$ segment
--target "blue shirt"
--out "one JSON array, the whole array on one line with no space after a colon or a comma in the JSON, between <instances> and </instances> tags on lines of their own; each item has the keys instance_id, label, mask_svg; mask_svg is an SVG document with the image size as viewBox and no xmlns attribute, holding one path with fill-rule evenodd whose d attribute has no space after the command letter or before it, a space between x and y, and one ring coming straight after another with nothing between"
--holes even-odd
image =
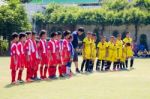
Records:
<instances>
[{"instance_id":1,"label":"blue shirt","mask_svg":"<svg viewBox=\"0 0 150 99\"><path fill-rule=\"evenodd\" d=\"M74 49L76 49L78 46L78 35L77 31L74 31L72 34L73 39L72 44Z\"/></svg>"}]
</instances>

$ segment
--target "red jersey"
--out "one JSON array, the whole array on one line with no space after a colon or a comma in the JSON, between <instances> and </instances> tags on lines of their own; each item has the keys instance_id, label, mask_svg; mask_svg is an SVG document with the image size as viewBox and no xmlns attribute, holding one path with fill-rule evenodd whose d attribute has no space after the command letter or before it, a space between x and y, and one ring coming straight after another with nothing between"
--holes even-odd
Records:
<instances>
[{"instance_id":1,"label":"red jersey","mask_svg":"<svg viewBox=\"0 0 150 99\"><path fill-rule=\"evenodd\" d=\"M30 57L31 53L31 39L27 39L25 43L25 55L29 55Z\"/></svg>"},{"instance_id":2,"label":"red jersey","mask_svg":"<svg viewBox=\"0 0 150 99\"><path fill-rule=\"evenodd\" d=\"M62 42L62 53L61 51L62 55L62 60L64 63L69 62L70 58L70 50L69 43L65 38Z\"/></svg>"},{"instance_id":3,"label":"red jersey","mask_svg":"<svg viewBox=\"0 0 150 99\"><path fill-rule=\"evenodd\" d=\"M48 50L49 54L48 52L49 56L49 65L56 65L57 63L56 49L56 45L54 40L50 40L48 43Z\"/></svg>"},{"instance_id":4,"label":"red jersey","mask_svg":"<svg viewBox=\"0 0 150 99\"><path fill-rule=\"evenodd\" d=\"M41 64L43 65L44 64L48 64L48 59L47 48L47 44L46 40L44 40L40 39L39 46L38 51L39 49L39 55L41 59Z\"/></svg>"},{"instance_id":5,"label":"red jersey","mask_svg":"<svg viewBox=\"0 0 150 99\"><path fill-rule=\"evenodd\" d=\"M61 61L62 55L61 57L62 45L61 47L62 43L61 45L62 42L58 40L55 40L56 50L57 63L60 64L62 63L62 59Z\"/></svg>"},{"instance_id":6,"label":"red jersey","mask_svg":"<svg viewBox=\"0 0 150 99\"><path fill-rule=\"evenodd\" d=\"M21 42L20 42L16 45L18 46L18 50L20 54L19 56L18 65L20 68L24 68L25 64L25 57L24 48L24 44Z\"/></svg>"},{"instance_id":7,"label":"red jersey","mask_svg":"<svg viewBox=\"0 0 150 99\"><path fill-rule=\"evenodd\" d=\"M18 50L17 44L16 43L12 43L11 46L11 54L10 52L11 56L10 69L12 69L17 70L18 66L18 58L20 54Z\"/></svg>"}]
</instances>

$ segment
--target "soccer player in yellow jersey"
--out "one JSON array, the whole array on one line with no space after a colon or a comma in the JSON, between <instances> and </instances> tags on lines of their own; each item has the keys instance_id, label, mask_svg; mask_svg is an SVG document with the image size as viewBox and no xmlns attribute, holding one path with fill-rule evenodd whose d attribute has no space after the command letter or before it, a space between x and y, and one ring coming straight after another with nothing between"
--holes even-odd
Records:
<instances>
[{"instance_id":1,"label":"soccer player in yellow jersey","mask_svg":"<svg viewBox=\"0 0 150 99\"><path fill-rule=\"evenodd\" d=\"M82 48L83 61L81 67L81 72L83 72L84 64L87 65L85 67L85 71L88 71L89 66L91 58L91 42L92 44L91 36L91 32L87 32L87 34L83 41L83 50Z\"/></svg>"},{"instance_id":2,"label":"soccer player in yellow jersey","mask_svg":"<svg viewBox=\"0 0 150 99\"><path fill-rule=\"evenodd\" d=\"M113 35L112 37L111 35L110 40L107 44L107 48L106 52L107 50L106 54L107 58L106 57L107 63L107 67L104 69L107 71L111 70L110 69L111 64L114 58L114 39L115 39Z\"/></svg>"},{"instance_id":3,"label":"soccer player in yellow jersey","mask_svg":"<svg viewBox=\"0 0 150 99\"><path fill-rule=\"evenodd\" d=\"M116 42L117 46L118 46L117 53L118 67L116 68L120 69L124 69L123 68L121 64L121 60L122 56L123 52L122 54L123 48L123 42L121 38L122 38L122 35L120 34L118 34Z\"/></svg>"},{"instance_id":4,"label":"soccer player in yellow jersey","mask_svg":"<svg viewBox=\"0 0 150 99\"><path fill-rule=\"evenodd\" d=\"M102 40L98 43L97 48L97 56L98 58L96 64L96 71L101 71L99 70L103 71L104 69L104 63L106 59L106 50L107 46L106 37L104 36L100 39ZM101 65L101 69L100 67Z\"/></svg>"},{"instance_id":5,"label":"soccer player in yellow jersey","mask_svg":"<svg viewBox=\"0 0 150 99\"><path fill-rule=\"evenodd\" d=\"M112 48L113 50L113 56L112 60L113 64L113 69L114 71L119 70L120 62L118 61L119 51L119 46L117 42L117 39L114 39L114 47Z\"/></svg>"},{"instance_id":6,"label":"soccer player in yellow jersey","mask_svg":"<svg viewBox=\"0 0 150 99\"><path fill-rule=\"evenodd\" d=\"M96 57L96 52L97 54L96 47L96 41L97 37L96 39L96 34L92 34L91 41L92 39L91 48L91 55L90 68L90 72L94 71L93 70L94 64Z\"/></svg>"},{"instance_id":7,"label":"soccer player in yellow jersey","mask_svg":"<svg viewBox=\"0 0 150 99\"><path fill-rule=\"evenodd\" d=\"M132 38L130 36L130 32L128 32L127 31L126 36L123 40L123 41L125 45L126 52L126 56L127 58L125 64L126 62L126 66L128 69L128 59L131 58L130 65L131 70L133 67L134 58L133 55L133 47Z\"/></svg>"}]
</instances>

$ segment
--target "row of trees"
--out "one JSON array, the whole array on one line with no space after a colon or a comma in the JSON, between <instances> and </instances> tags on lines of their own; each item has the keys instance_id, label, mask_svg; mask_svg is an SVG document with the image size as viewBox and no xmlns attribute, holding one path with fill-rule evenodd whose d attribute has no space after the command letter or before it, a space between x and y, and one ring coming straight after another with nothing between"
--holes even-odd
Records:
<instances>
[{"instance_id":1,"label":"row of trees","mask_svg":"<svg viewBox=\"0 0 150 99\"><path fill-rule=\"evenodd\" d=\"M57 24L66 25L70 25L74 26L78 24L81 25L100 25L103 27L107 26L108 25L123 25L123 24L127 25L134 24L135 26L135 32L137 35L138 31L138 27L142 24L150 24L150 12L149 14L150 8L150 0L102 0L102 3L100 8L87 9L75 6L64 6L57 4L49 4L46 8L45 12L39 12L34 15L34 22L36 18L36 24L39 26L49 24L59 25Z\"/></svg>"},{"instance_id":2,"label":"row of trees","mask_svg":"<svg viewBox=\"0 0 150 99\"><path fill-rule=\"evenodd\" d=\"M1 5L0 8L0 36L3 36L4 39L9 39L11 34L13 33L11 32L19 32L27 30L31 30L31 25L29 21L28 22L27 14L24 9L24 8L19 0L7 0L5 5Z\"/></svg>"}]
</instances>

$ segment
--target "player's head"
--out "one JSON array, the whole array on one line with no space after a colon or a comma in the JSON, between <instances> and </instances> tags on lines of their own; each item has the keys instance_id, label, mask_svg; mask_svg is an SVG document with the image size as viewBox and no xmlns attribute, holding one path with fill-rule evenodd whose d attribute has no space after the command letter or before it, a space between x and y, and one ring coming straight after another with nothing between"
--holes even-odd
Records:
<instances>
[{"instance_id":1,"label":"player's head","mask_svg":"<svg viewBox=\"0 0 150 99\"><path fill-rule=\"evenodd\" d=\"M130 32L126 32L126 37L129 38L130 36Z\"/></svg>"},{"instance_id":2,"label":"player's head","mask_svg":"<svg viewBox=\"0 0 150 99\"><path fill-rule=\"evenodd\" d=\"M68 39L70 37L71 33L69 30L65 30L67 31L64 31L63 36L64 34L64 38Z\"/></svg>"},{"instance_id":3,"label":"player's head","mask_svg":"<svg viewBox=\"0 0 150 99\"><path fill-rule=\"evenodd\" d=\"M82 35L84 32L84 28L83 27L79 27L78 30L78 35Z\"/></svg>"},{"instance_id":4,"label":"player's head","mask_svg":"<svg viewBox=\"0 0 150 99\"><path fill-rule=\"evenodd\" d=\"M23 32L22 31L19 35L19 40L24 42L26 39L26 34Z\"/></svg>"},{"instance_id":5,"label":"player's head","mask_svg":"<svg viewBox=\"0 0 150 99\"><path fill-rule=\"evenodd\" d=\"M37 33L34 31L32 31L32 39L36 39L36 37Z\"/></svg>"},{"instance_id":6,"label":"player's head","mask_svg":"<svg viewBox=\"0 0 150 99\"><path fill-rule=\"evenodd\" d=\"M26 31L26 33L27 39L31 39L32 35L32 32L30 31Z\"/></svg>"},{"instance_id":7,"label":"player's head","mask_svg":"<svg viewBox=\"0 0 150 99\"><path fill-rule=\"evenodd\" d=\"M120 33L117 35L117 39L121 40L122 36Z\"/></svg>"},{"instance_id":8,"label":"player's head","mask_svg":"<svg viewBox=\"0 0 150 99\"><path fill-rule=\"evenodd\" d=\"M18 33L14 32L15 33L12 33L11 37L13 42L17 42L19 40L19 36Z\"/></svg>"},{"instance_id":9,"label":"player's head","mask_svg":"<svg viewBox=\"0 0 150 99\"><path fill-rule=\"evenodd\" d=\"M59 41L62 37L62 33L63 32L59 31L57 33L57 38Z\"/></svg>"},{"instance_id":10,"label":"player's head","mask_svg":"<svg viewBox=\"0 0 150 99\"><path fill-rule=\"evenodd\" d=\"M52 32L50 36L52 39L56 39L57 35L57 32Z\"/></svg>"},{"instance_id":11,"label":"player's head","mask_svg":"<svg viewBox=\"0 0 150 99\"><path fill-rule=\"evenodd\" d=\"M88 31L86 36L88 37L86 38L91 38L92 36L92 32Z\"/></svg>"},{"instance_id":12,"label":"player's head","mask_svg":"<svg viewBox=\"0 0 150 99\"><path fill-rule=\"evenodd\" d=\"M110 38L110 42L114 42L114 36L111 36Z\"/></svg>"},{"instance_id":13,"label":"player's head","mask_svg":"<svg viewBox=\"0 0 150 99\"><path fill-rule=\"evenodd\" d=\"M113 41L115 45L116 44L116 40L117 41L115 37Z\"/></svg>"},{"instance_id":14,"label":"player's head","mask_svg":"<svg viewBox=\"0 0 150 99\"><path fill-rule=\"evenodd\" d=\"M46 39L47 35L47 34L46 30L41 30L40 33L40 35L39 35L41 39Z\"/></svg>"},{"instance_id":15,"label":"player's head","mask_svg":"<svg viewBox=\"0 0 150 99\"><path fill-rule=\"evenodd\" d=\"M101 42L105 42L106 40L106 36L102 36Z\"/></svg>"},{"instance_id":16,"label":"player's head","mask_svg":"<svg viewBox=\"0 0 150 99\"><path fill-rule=\"evenodd\" d=\"M92 34L92 38L95 42L97 38L95 33Z\"/></svg>"}]
</instances>

